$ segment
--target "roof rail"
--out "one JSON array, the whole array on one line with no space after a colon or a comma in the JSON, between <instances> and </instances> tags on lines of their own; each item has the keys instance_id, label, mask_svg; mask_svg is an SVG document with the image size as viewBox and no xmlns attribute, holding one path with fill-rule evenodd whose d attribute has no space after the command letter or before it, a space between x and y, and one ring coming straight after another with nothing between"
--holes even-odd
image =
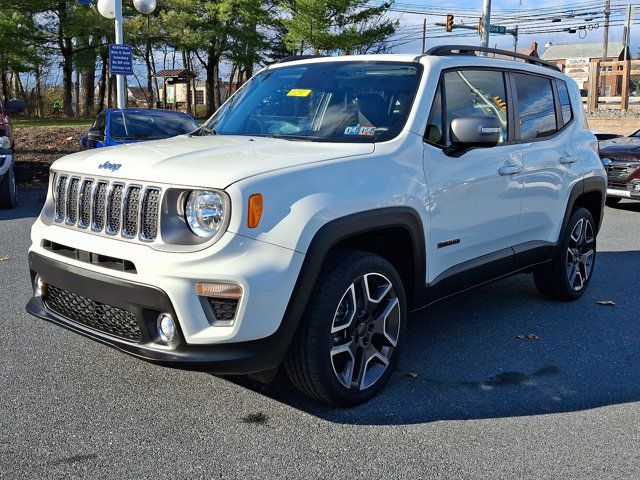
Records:
<instances>
[{"instance_id":1,"label":"roof rail","mask_svg":"<svg viewBox=\"0 0 640 480\"><path fill-rule=\"evenodd\" d=\"M292 55L281 59L274 63L284 63L301 60L326 57L325 55Z\"/></svg>"},{"instance_id":2,"label":"roof rail","mask_svg":"<svg viewBox=\"0 0 640 480\"><path fill-rule=\"evenodd\" d=\"M438 56L455 55L476 55L477 52L490 53L497 55L505 56L523 60L528 63L533 64L560 71L562 70L555 64L532 56L511 51L485 47L465 45L443 45L441 46L436 46L426 51L424 55Z\"/></svg>"}]
</instances>

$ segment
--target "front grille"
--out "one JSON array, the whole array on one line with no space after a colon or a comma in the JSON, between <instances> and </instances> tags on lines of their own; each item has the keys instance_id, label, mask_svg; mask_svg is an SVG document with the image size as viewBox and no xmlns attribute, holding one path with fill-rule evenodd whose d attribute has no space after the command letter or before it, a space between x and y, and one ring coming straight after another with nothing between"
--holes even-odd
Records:
<instances>
[{"instance_id":1,"label":"front grille","mask_svg":"<svg viewBox=\"0 0 640 480\"><path fill-rule=\"evenodd\" d=\"M46 306L55 313L88 327L118 337L139 343L141 339L141 330L133 313L119 308L97 302L48 284L45 299Z\"/></svg>"},{"instance_id":2,"label":"front grille","mask_svg":"<svg viewBox=\"0 0 640 480\"><path fill-rule=\"evenodd\" d=\"M128 185L122 181L113 182L103 179L81 178L60 174L56 176L54 188L55 196L55 221L70 226L81 228L91 227L91 231L121 236L128 239L140 238L145 241L153 241L157 238L161 197L161 190L156 187L146 187L139 185Z\"/></svg>"}]
</instances>

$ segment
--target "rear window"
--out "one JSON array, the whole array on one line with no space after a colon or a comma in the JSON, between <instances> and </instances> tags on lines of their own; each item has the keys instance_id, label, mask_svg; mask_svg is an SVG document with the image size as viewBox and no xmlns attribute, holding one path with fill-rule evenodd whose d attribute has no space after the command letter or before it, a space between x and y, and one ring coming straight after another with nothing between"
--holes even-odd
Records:
<instances>
[{"instance_id":1,"label":"rear window","mask_svg":"<svg viewBox=\"0 0 640 480\"><path fill-rule=\"evenodd\" d=\"M518 100L517 105L517 112L520 123L520 136L522 140L528 140L547 137L556 133L558 129L556 119L556 113L551 80L544 77L518 73L514 73L513 77L515 81Z\"/></svg>"},{"instance_id":2,"label":"rear window","mask_svg":"<svg viewBox=\"0 0 640 480\"><path fill-rule=\"evenodd\" d=\"M572 112L570 99L567 85L564 81L558 80L556 82L557 86L559 101L560 101L563 123L565 125L569 123L572 119Z\"/></svg>"},{"instance_id":3,"label":"rear window","mask_svg":"<svg viewBox=\"0 0 640 480\"><path fill-rule=\"evenodd\" d=\"M198 128L197 123L190 118L182 115L152 114L145 114L114 112L111 116L111 137L116 139L131 140L147 140L168 138L192 132Z\"/></svg>"}]
</instances>

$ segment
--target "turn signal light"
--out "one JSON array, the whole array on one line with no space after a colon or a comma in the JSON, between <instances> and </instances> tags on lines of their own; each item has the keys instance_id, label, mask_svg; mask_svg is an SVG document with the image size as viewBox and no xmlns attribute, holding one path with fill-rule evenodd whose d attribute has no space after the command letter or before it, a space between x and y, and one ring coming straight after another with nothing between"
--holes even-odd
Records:
<instances>
[{"instance_id":1,"label":"turn signal light","mask_svg":"<svg viewBox=\"0 0 640 480\"><path fill-rule=\"evenodd\" d=\"M247 224L248 228L256 228L260 221L263 210L263 198L261 194L253 194L249 197L248 206L248 213Z\"/></svg>"},{"instance_id":2,"label":"turn signal light","mask_svg":"<svg viewBox=\"0 0 640 480\"><path fill-rule=\"evenodd\" d=\"M198 296L211 297L227 299L240 299L242 296L242 286L232 283L223 283L197 282L195 288Z\"/></svg>"}]
</instances>

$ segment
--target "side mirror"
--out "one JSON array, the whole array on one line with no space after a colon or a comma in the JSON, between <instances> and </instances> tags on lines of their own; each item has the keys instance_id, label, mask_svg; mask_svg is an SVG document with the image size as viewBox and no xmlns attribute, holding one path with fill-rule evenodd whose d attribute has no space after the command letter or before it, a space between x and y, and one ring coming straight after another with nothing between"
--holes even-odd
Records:
<instances>
[{"instance_id":1,"label":"side mirror","mask_svg":"<svg viewBox=\"0 0 640 480\"><path fill-rule=\"evenodd\" d=\"M23 112L26 108L26 105L24 101L16 99L9 100L9 101L6 109L8 113L13 114L19 113Z\"/></svg>"},{"instance_id":2,"label":"side mirror","mask_svg":"<svg viewBox=\"0 0 640 480\"><path fill-rule=\"evenodd\" d=\"M475 116L458 117L452 120L450 127L451 135L451 141L454 146L476 146L491 147L497 145L500 139L502 128L499 119L495 117Z\"/></svg>"},{"instance_id":3,"label":"side mirror","mask_svg":"<svg viewBox=\"0 0 640 480\"><path fill-rule=\"evenodd\" d=\"M104 138L103 135L102 131L98 130L90 130L87 134L87 139L90 141L95 141L102 142Z\"/></svg>"}]
</instances>

